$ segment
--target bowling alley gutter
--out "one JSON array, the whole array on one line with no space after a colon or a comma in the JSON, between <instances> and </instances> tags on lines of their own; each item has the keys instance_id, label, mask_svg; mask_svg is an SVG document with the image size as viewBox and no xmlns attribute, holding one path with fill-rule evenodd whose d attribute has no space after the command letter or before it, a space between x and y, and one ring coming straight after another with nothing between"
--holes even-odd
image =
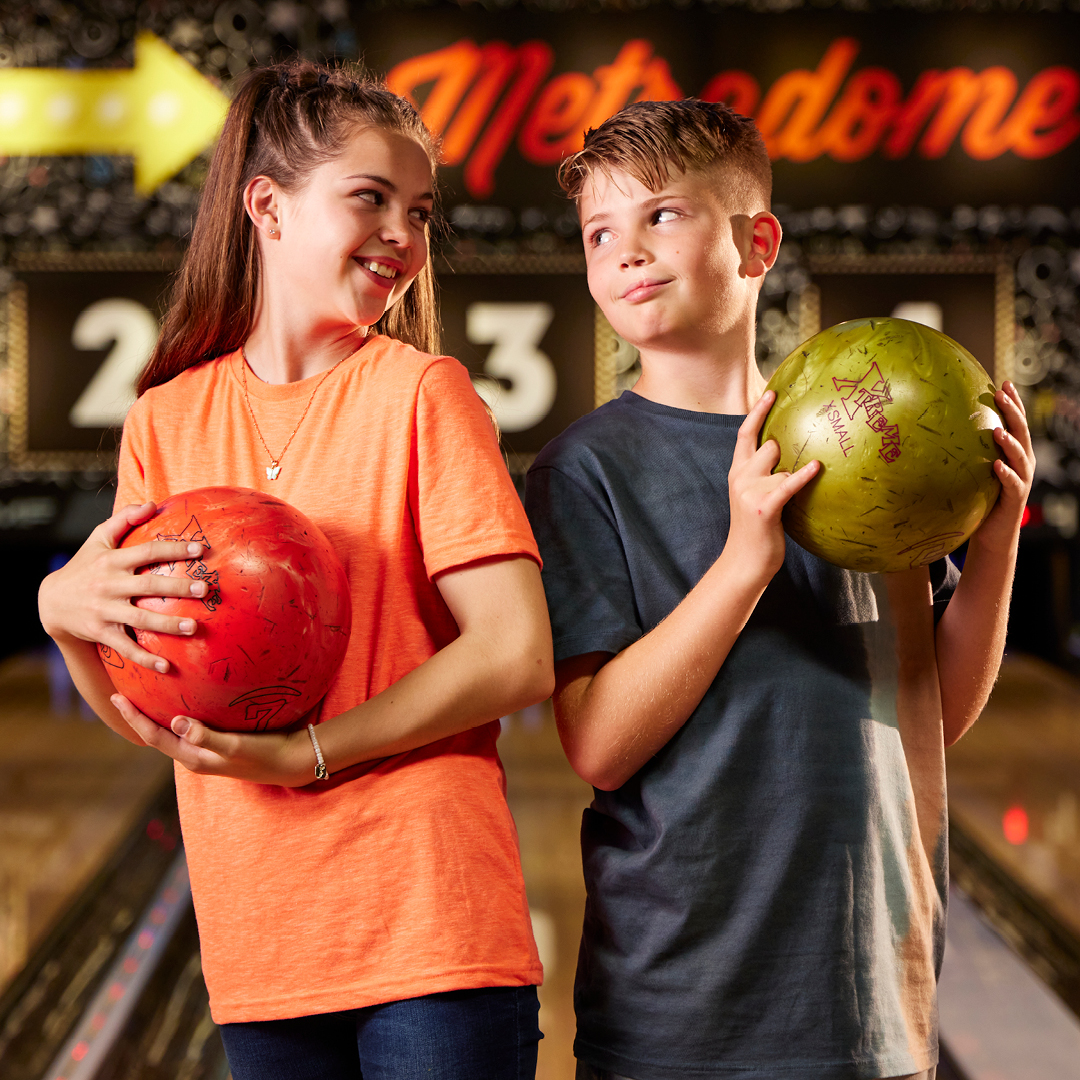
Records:
<instances>
[{"instance_id":1,"label":"bowling alley gutter","mask_svg":"<svg viewBox=\"0 0 1080 1080\"><path fill-rule=\"evenodd\" d=\"M44 1076L42 1080L92 1080L120 1035L146 984L191 902L191 895L185 856L181 848L162 885L134 928L84 1012L81 1019Z\"/></svg>"},{"instance_id":2,"label":"bowling alley gutter","mask_svg":"<svg viewBox=\"0 0 1080 1080\"><path fill-rule=\"evenodd\" d=\"M151 980L155 981L180 927L192 921L191 898L179 829L174 789L171 780L153 796L131 830L93 880L53 928L9 986L0 993L0 1074L6 1080L87 1080L108 1070L107 1061L130 1034L130 1027Z\"/></svg>"}]
</instances>

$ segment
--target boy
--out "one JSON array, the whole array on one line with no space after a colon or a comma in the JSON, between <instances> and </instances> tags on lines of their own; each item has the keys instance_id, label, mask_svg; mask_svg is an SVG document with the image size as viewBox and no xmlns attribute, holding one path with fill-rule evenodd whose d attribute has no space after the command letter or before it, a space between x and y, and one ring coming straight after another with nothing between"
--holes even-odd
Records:
<instances>
[{"instance_id":1,"label":"boy","mask_svg":"<svg viewBox=\"0 0 1080 1080\"><path fill-rule=\"evenodd\" d=\"M1034 468L1020 397L1009 384L996 398L1009 430L999 432L1001 497L970 545L961 579L951 563L875 577L839 570L785 540L779 517L785 501L816 474L819 464L773 475L780 453L774 441L757 448L758 433L772 400L753 358L757 291L777 255L782 229L769 210L772 171L754 124L720 105L687 101L633 104L586 136L585 148L563 165L562 184L579 206L591 293L614 328L641 352L642 375L635 388L574 424L540 454L528 477L527 509L540 545L556 649L556 717L568 759L597 792L581 827L587 902L576 992L578 1080L737 1077L741 1080L933 1077L937 1055L935 984L941 956L947 881L944 746L962 735L984 705L1000 663L1021 514Z\"/></svg>"}]
</instances>

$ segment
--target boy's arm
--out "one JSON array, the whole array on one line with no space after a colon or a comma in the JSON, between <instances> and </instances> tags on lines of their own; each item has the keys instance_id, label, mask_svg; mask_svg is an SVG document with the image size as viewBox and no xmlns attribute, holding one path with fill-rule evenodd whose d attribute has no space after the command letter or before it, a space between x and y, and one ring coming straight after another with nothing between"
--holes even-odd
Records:
<instances>
[{"instance_id":1,"label":"boy's arm","mask_svg":"<svg viewBox=\"0 0 1080 1080\"><path fill-rule=\"evenodd\" d=\"M794 473L771 473L779 459L779 447L773 440L757 448L758 433L775 395L769 392L755 405L740 428L729 478L731 525L723 552L694 588L664 621L617 655L594 651L556 663L555 713L564 749L577 774L596 787L610 790L622 785L669 741L700 703L767 585L784 561L785 540L779 517L786 501L816 475L820 465L815 460Z\"/></svg>"},{"instance_id":2,"label":"boy's arm","mask_svg":"<svg viewBox=\"0 0 1080 1080\"><path fill-rule=\"evenodd\" d=\"M1015 386L1007 381L995 397L1007 427L994 433L1006 459L993 465L1002 487L998 502L969 542L963 569L957 588L937 626L935 641L937 651L945 746L955 743L980 715L996 679L1004 649L1010 597L1021 519L1034 474L1034 457L1023 405Z\"/></svg>"}]
</instances>

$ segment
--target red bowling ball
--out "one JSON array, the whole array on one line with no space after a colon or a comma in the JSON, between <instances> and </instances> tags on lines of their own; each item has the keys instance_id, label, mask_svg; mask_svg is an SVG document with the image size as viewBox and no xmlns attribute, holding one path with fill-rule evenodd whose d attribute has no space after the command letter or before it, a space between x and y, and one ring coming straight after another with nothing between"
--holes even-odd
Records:
<instances>
[{"instance_id":1,"label":"red bowling ball","mask_svg":"<svg viewBox=\"0 0 1080 1080\"><path fill-rule=\"evenodd\" d=\"M192 637L129 629L145 649L170 661L170 670L165 675L126 660L104 645L98 649L117 690L148 716L166 727L177 714L191 716L219 729L240 732L260 732L292 726L323 698L345 655L351 627L351 601L345 572L325 535L307 517L280 499L247 488L211 487L182 493L163 501L154 517L130 531L120 546L128 547L154 540L194 541L205 545L202 557L142 567L139 572L207 581L208 591L204 598L141 597L135 602L145 609L197 620L197 629Z\"/></svg>"}]
</instances>

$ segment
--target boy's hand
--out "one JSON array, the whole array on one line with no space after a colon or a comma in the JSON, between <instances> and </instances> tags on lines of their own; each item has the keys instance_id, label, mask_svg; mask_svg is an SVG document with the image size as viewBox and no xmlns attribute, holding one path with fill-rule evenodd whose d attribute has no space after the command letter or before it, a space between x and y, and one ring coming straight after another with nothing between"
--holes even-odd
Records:
<instances>
[{"instance_id":1,"label":"boy's hand","mask_svg":"<svg viewBox=\"0 0 1080 1080\"><path fill-rule=\"evenodd\" d=\"M988 551L1007 553L1015 547L1022 517L1034 476L1035 459L1023 404L1015 385L1007 380L995 396L995 401L1002 415L1005 426L995 430L994 436L1006 459L994 461L994 469L1001 485L1001 491L997 502L984 522L973 536L972 541Z\"/></svg>"},{"instance_id":2,"label":"boy's hand","mask_svg":"<svg viewBox=\"0 0 1080 1080\"><path fill-rule=\"evenodd\" d=\"M731 551L739 566L758 573L767 583L783 564L785 553L785 538L781 523L781 513L786 502L818 474L821 462L813 460L795 472L773 472L781 456L779 445L773 439L758 447L759 432L776 396L773 391L767 391L750 411L740 428L729 476L729 491L731 522L725 553Z\"/></svg>"},{"instance_id":3,"label":"boy's hand","mask_svg":"<svg viewBox=\"0 0 1080 1080\"><path fill-rule=\"evenodd\" d=\"M315 756L306 728L286 733L243 734L217 731L191 717L175 716L169 730L144 715L124 696L116 694L110 700L126 722L141 738L146 745L154 747L194 773L224 776L264 784L297 787L312 783L315 778Z\"/></svg>"}]
</instances>

